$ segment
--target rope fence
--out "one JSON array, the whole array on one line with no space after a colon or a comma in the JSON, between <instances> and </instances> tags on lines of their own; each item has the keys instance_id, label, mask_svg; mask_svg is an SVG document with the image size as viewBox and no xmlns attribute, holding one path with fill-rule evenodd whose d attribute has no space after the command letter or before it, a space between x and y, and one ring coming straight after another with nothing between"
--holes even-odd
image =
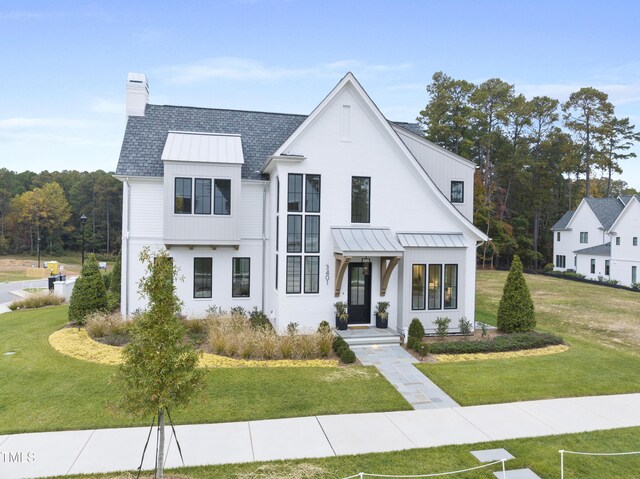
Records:
<instances>
[{"instance_id":1,"label":"rope fence","mask_svg":"<svg viewBox=\"0 0 640 479\"><path fill-rule=\"evenodd\" d=\"M412 479L434 477L451 475L464 473L493 466L497 464L501 464L502 470L502 478L506 479L506 475L505 462L509 459L502 459L494 462L466 469L437 473L417 475L390 475L369 473L361 472L357 474L343 478L344 479L363 479L366 477L390 478L401 479Z\"/></svg>"},{"instance_id":2,"label":"rope fence","mask_svg":"<svg viewBox=\"0 0 640 479\"><path fill-rule=\"evenodd\" d=\"M595 456L616 456L639 455L640 451L628 452L601 453L583 452L571 451L563 450L559 450L560 456L561 475L561 479L564 479L564 455L567 454L572 455Z\"/></svg>"}]
</instances>

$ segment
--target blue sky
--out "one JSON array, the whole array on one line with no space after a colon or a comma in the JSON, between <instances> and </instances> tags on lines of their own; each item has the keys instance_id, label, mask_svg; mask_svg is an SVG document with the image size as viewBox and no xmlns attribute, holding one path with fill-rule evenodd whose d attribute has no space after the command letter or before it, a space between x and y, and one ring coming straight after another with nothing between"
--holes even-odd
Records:
<instances>
[{"instance_id":1,"label":"blue sky","mask_svg":"<svg viewBox=\"0 0 640 479\"><path fill-rule=\"evenodd\" d=\"M125 123L124 106L126 76L129 71L144 72L149 79L152 103L300 113L309 113L348 70L353 72L388 119L412 122L428 101L425 89L435 71L478 83L495 76L509 82L528 97L544 94L563 100L583 86L593 86L608 93L618 116L629 117L640 129L640 1L439 1L228 0L204 1L4 1L0 2L0 47L4 66L0 81L0 166L16 170L115 169ZM640 190L640 158L625 161L623 179Z\"/></svg>"}]
</instances>

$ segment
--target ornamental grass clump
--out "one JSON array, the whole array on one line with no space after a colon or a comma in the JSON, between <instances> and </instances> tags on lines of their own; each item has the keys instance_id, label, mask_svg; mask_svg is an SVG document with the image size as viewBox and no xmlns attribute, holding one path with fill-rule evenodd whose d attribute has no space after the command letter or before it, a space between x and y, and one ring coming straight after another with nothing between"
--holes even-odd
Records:
<instances>
[{"instance_id":1,"label":"ornamental grass clump","mask_svg":"<svg viewBox=\"0 0 640 479\"><path fill-rule=\"evenodd\" d=\"M13 311L20 309L28 309L39 308L47 306L59 305L64 303L64 298L47 291L28 295L27 297L14 301L9 304L8 308Z\"/></svg>"},{"instance_id":2,"label":"ornamental grass clump","mask_svg":"<svg viewBox=\"0 0 640 479\"><path fill-rule=\"evenodd\" d=\"M535 327L536 323L535 318L534 305L523 272L522 264L517 254L513 259L511 267L505 283L502 297L499 304L497 315L497 322L498 330L507 333L532 331Z\"/></svg>"},{"instance_id":3,"label":"ornamental grass clump","mask_svg":"<svg viewBox=\"0 0 640 479\"><path fill-rule=\"evenodd\" d=\"M119 313L115 313L95 312L87 317L85 329L91 338L110 345L119 346L126 344L128 341L128 328L132 323L128 321L124 321Z\"/></svg>"}]
</instances>

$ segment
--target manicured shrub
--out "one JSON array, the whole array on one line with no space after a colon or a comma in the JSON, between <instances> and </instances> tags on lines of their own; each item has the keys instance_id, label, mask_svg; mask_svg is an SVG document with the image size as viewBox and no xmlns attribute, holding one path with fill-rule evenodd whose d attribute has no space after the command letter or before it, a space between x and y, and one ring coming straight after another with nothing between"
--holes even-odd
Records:
<instances>
[{"instance_id":1,"label":"manicured shrub","mask_svg":"<svg viewBox=\"0 0 640 479\"><path fill-rule=\"evenodd\" d=\"M640 290L640 282L635 282L631 284L631 287L632 289L637 291Z\"/></svg>"},{"instance_id":2,"label":"manicured shrub","mask_svg":"<svg viewBox=\"0 0 640 479\"><path fill-rule=\"evenodd\" d=\"M355 362L356 358L355 354L351 349L348 349L344 350L340 357L341 361L346 364L350 364Z\"/></svg>"},{"instance_id":3,"label":"manicured shrub","mask_svg":"<svg viewBox=\"0 0 640 479\"><path fill-rule=\"evenodd\" d=\"M120 310L121 290L121 256L119 253L113 268L111 272L109 292L109 310L116 311Z\"/></svg>"},{"instance_id":4,"label":"manicured shrub","mask_svg":"<svg viewBox=\"0 0 640 479\"><path fill-rule=\"evenodd\" d=\"M415 337L409 336L408 340L407 341L407 348L410 349L415 350L416 348L422 341L421 339Z\"/></svg>"},{"instance_id":5,"label":"manicured shrub","mask_svg":"<svg viewBox=\"0 0 640 479\"><path fill-rule=\"evenodd\" d=\"M333 351L337 353L339 348L342 347L347 346L348 348L348 345L345 340L341 337L340 336L336 336L333 341Z\"/></svg>"},{"instance_id":6,"label":"manicured shrub","mask_svg":"<svg viewBox=\"0 0 640 479\"><path fill-rule=\"evenodd\" d=\"M466 319L467 318L463 316L459 321L458 323L459 331L460 333L467 336L471 334L472 327L471 325L471 321Z\"/></svg>"},{"instance_id":7,"label":"manicured shrub","mask_svg":"<svg viewBox=\"0 0 640 479\"><path fill-rule=\"evenodd\" d=\"M413 337L421 339L424 337L425 333L424 327L418 318L414 318L411 322L408 330L408 334L409 338Z\"/></svg>"},{"instance_id":8,"label":"manicured shrub","mask_svg":"<svg viewBox=\"0 0 640 479\"><path fill-rule=\"evenodd\" d=\"M443 338L448 334L449 330L449 326L451 319L447 317L437 317L435 321L436 327L436 334L438 337Z\"/></svg>"},{"instance_id":9,"label":"manicured shrub","mask_svg":"<svg viewBox=\"0 0 640 479\"><path fill-rule=\"evenodd\" d=\"M542 348L547 346L564 344L563 338L547 333L527 332L525 333L515 333L499 336L487 341L474 340L464 341L450 341L433 343L431 346L431 353L436 354L466 354L479 353L502 352Z\"/></svg>"},{"instance_id":10,"label":"manicured shrub","mask_svg":"<svg viewBox=\"0 0 640 479\"><path fill-rule=\"evenodd\" d=\"M76 281L70 300L68 315L69 321L74 324L79 325L85 324L88 315L95 312L107 310L107 300L106 291L96 258L94 254L90 254L82 268L81 275Z\"/></svg>"},{"instance_id":11,"label":"manicured shrub","mask_svg":"<svg viewBox=\"0 0 640 479\"><path fill-rule=\"evenodd\" d=\"M429 344L422 342L418 342L420 343L416 344L414 350L417 352L421 359L424 359L429 353L430 349Z\"/></svg>"},{"instance_id":12,"label":"manicured shrub","mask_svg":"<svg viewBox=\"0 0 640 479\"><path fill-rule=\"evenodd\" d=\"M536 326L535 318L534 307L526 281L523 273L522 264L517 254L513 259L512 263L504 288L502 297L499 304L497 316L497 325L499 330L507 333L532 331Z\"/></svg>"},{"instance_id":13,"label":"manicured shrub","mask_svg":"<svg viewBox=\"0 0 640 479\"><path fill-rule=\"evenodd\" d=\"M103 273L102 274L102 278L105 288L106 292L110 290L111 278L111 272L105 272Z\"/></svg>"},{"instance_id":14,"label":"manicured shrub","mask_svg":"<svg viewBox=\"0 0 640 479\"><path fill-rule=\"evenodd\" d=\"M47 306L64 304L64 298L56 295L47 291L47 292L31 294L24 298L14 301L8 305L8 308L13 311L20 309L40 308Z\"/></svg>"}]
</instances>

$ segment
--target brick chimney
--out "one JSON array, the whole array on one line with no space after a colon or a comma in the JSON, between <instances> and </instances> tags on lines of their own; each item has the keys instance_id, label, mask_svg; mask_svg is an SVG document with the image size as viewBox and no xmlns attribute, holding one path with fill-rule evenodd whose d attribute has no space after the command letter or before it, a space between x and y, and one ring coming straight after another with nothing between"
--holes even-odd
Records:
<instances>
[{"instance_id":1,"label":"brick chimney","mask_svg":"<svg viewBox=\"0 0 640 479\"><path fill-rule=\"evenodd\" d=\"M149 90L147 80L145 74L141 73L128 73L126 93L126 112L127 116L144 116L145 112L145 108L149 98Z\"/></svg>"}]
</instances>

